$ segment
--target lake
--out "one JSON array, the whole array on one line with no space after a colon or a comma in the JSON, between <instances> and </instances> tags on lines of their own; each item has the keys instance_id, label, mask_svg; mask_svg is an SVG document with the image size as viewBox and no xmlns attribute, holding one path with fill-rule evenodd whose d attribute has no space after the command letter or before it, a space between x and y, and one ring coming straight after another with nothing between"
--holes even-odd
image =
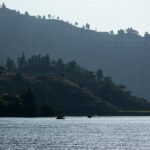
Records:
<instances>
[{"instance_id":1,"label":"lake","mask_svg":"<svg viewBox=\"0 0 150 150\"><path fill-rule=\"evenodd\" d=\"M150 117L95 117L90 119L85 117L68 117L64 120L57 120L54 118L0 118L0 150L60 150L150 150Z\"/></svg>"}]
</instances>

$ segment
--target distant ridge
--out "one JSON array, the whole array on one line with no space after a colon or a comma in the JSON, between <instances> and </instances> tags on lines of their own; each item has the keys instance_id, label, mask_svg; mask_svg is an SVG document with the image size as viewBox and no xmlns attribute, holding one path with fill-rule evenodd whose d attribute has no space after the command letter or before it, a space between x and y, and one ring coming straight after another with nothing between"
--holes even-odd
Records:
<instances>
[{"instance_id":1,"label":"distant ridge","mask_svg":"<svg viewBox=\"0 0 150 150\"><path fill-rule=\"evenodd\" d=\"M109 75L117 82L126 85L133 93L133 95L150 99L150 81L149 83L150 75L150 36L147 32L144 37L140 35L136 30L130 28L125 31L123 30L119 30L117 35L112 32L99 32L93 31L89 29L79 28L63 21L59 20L50 19L46 19L43 17L38 17L30 16L28 13L22 14L14 10L11 10L7 8L0 8L0 62L4 61L7 56L11 56L15 58L24 52L28 57L34 54L45 54L49 53L52 58L63 58L66 63L71 60L75 60L82 66L94 70L99 69L99 68L103 70L105 75Z\"/></svg>"}]
</instances>

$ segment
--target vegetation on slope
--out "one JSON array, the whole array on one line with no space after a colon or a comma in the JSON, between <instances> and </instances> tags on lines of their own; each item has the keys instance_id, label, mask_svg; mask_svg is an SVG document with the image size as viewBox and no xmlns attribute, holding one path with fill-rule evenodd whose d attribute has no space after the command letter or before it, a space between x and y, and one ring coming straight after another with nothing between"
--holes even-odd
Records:
<instances>
[{"instance_id":1,"label":"vegetation on slope","mask_svg":"<svg viewBox=\"0 0 150 150\"><path fill-rule=\"evenodd\" d=\"M46 104L51 105L55 113L62 112L68 115L79 115L96 114L100 115L105 112L112 113L118 111L145 111L150 109L150 104L146 100L142 99L132 96L130 91L127 90L125 86L115 84L110 77L105 77L101 69L96 72L90 71L81 67L74 61L65 64L61 58L56 61L50 59L49 55L42 56L40 55L34 55L27 59L23 53L22 56L17 58L17 61L14 62L12 59L8 57L6 62L6 66L1 67L0 86L2 100L1 101L3 105L4 100L7 105L8 104L8 100L5 101L4 94L5 92L9 95L20 95L19 98L21 102L23 98L21 96L27 89L31 89L34 94L35 98L40 105ZM38 116L42 116L39 110Z\"/></svg>"}]
</instances>

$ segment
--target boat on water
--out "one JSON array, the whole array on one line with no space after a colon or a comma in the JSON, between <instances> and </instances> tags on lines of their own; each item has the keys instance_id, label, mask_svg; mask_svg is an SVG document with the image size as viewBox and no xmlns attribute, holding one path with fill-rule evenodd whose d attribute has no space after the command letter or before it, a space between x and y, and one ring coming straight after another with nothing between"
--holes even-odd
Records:
<instances>
[{"instance_id":1,"label":"boat on water","mask_svg":"<svg viewBox=\"0 0 150 150\"><path fill-rule=\"evenodd\" d=\"M63 116L57 116L56 119L65 119L65 117Z\"/></svg>"},{"instance_id":2,"label":"boat on water","mask_svg":"<svg viewBox=\"0 0 150 150\"><path fill-rule=\"evenodd\" d=\"M92 118L92 115L87 115L88 118Z\"/></svg>"}]
</instances>

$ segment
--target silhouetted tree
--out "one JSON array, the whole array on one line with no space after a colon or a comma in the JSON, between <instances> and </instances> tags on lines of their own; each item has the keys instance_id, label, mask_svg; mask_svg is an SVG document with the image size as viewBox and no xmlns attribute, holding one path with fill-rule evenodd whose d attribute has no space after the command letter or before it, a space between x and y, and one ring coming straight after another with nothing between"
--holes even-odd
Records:
<instances>
[{"instance_id":1,"label":"silhouetted tree","mask_svg":"<svg viewBox=\"0 0 150 150\"><path fill-rule=\"evenodd\" d=\"M26 10L25 12L25 16L29 16L29 14Z\"/></svg>"},{"instance_id":2,"label":"silhouetted tree","mask_svg":"<svg viewBox=\"0 0 150 150\"><path fill-rule=\"evenodd\" d=\"M60 57L57 62L57 65L61 68L63 68L64 64L62 59Z\"/></svg>"},{"instance_id":3,"label":"silhouetted tree","mask_svg":"<svg viewBox=\"0 0 150 150\"><path fill-rule=\"evenodd\" d=\"M99 69L96 73L96 77L98 81L101 81L103 77L103 73L102 70Z\"/></svg>"},{"instance_id":4,"label":"silhouetted tree","mask_svg":"<svg viewBox=\"0 0 150 150\"><path fill-rule=\"evenodd\" d=\"M109 34L114 35L114 31L113 30L109 32L111 33Z\"/></svg>"},{"instance_id":5,"label":"silhouetted tree","mask_svg":"<svg viewBox=\"0 0 150 150\"><path fill-rule=\"evenodd\" d=\"M48 54L45 56L41 57L41 60L42 64L49 65L50 63L50 58Z\"/></svg>"},{"instance_id":6,"label":"silhouetted tree","mask_svg":"<svg viewBox=\"0 0 150 150\"><path fill-rule=\"evenodd\" d=\"M126 30L127 34L132 35L139 35L139 32L138 31L133 29L134 28L129 28Z\"/></svg>"},{"instance_id":7,"label":"silhouetted tree","mask_svg":"<svg viewBox=\"0 0 150 150\"><path fill-rule=\"evenodd\" d=\"M11 59L9 58L11 57L8 57L6 62L6 66L9 71L14 71L16 68L16 66L13 60Z\"/></svg>"},{"instance_id":8,"label":"silhouetted tree","mask_svg":"<svg viewBox=\"0 0 150 150\"><path fill-rule=\"evenodd\" d=\"M43 19L45 20L46 18L45 14L42 18Z\"/></svg>"},{"instance_id":9,"label":"silhouetted tree","mask_svg":"<svg viewBox=\"0 0 150 150\"><path fill-rule=\"evenodd\" d=\"M7 8L6 7L5 3L3 3L2 6L3 9Z\"/></svg>"},{"instance_id":10,"label":"silhouetted tree","mask_svg":"<svg viewBox=\"0 0 150 150\"><path fill-rule=\"evenodd\" d=\"M0 65L0 77L4 72L5 74L5 69L6 71L5 67Z\"/></svg>"},{"instance_id":11,"label":"silhouetted tree","mask_svg":"<svg viewBox=\"0 0 150 150\"><path fill-rule=\"evenodd\" d=\"M49 14L48 13L48 18L51 19L51 15Z\"/></svg>"},{"instance_id":12,"label":"silhouetted tree","mask_svg":"<svg viewBox=\"0 0 150 150\"><path fill-rule=\"evenodd\" d=\"M78 26L78 22L75 22L75 25Z\"/></svg>"},{"instance_id":13,"label":"silhouetted tree","mask_svg":"<svg viewBox=\"0 0 150 150\"><path fill-rule=\"evenodd\" d=\"M123 37L125 35L125 31L121 29L122 30L118 30L118 36Z\"/></svg>"},{"instance_id":14,"label":"silhouetted tree","mask_svg":"<svg viewBox=\"0 0 150 150\"><path fill-rule=\"evenodd\" d=\"M17 59L18 63L18 66L19 68L23 68L25 66L26 62L26 58L24 53L23 52L21 57L18 57L18 61Z\"/></svg>"},{"instance_id":15,"label":"silhouetted tree","mask_svg":"<svg viewBox=\"0 0 150 150\"><path fill-rule=\"evenodd\" d=\"M144 38L145 41L149 41L150 39L150 35L147 31L146 33L145 31Z\"/></svg>"},{"instance_id":16,"label":"silhouetted tree","mask_svg":"<svg viewBox=\"0 0 150 150\"><path fill-rule=\"evenodd\" d=\"M87 22L85 26L87 30L88 29L89 31L90 27L90 23L89 25Z\"/></svg>"},{"instance_id":17,"label":"silhouetted tree","mask_svg":"<svg viewBox=\"0 0 150 150\"><path fill-rule=\"evenodd\" d=\"M22 103L24 111L25 116L29 116L32 117L40 115L39 114L39 110L37 102L31 89L29 89L21 96L22 100Z\"/></svg>"}]
</instances>

